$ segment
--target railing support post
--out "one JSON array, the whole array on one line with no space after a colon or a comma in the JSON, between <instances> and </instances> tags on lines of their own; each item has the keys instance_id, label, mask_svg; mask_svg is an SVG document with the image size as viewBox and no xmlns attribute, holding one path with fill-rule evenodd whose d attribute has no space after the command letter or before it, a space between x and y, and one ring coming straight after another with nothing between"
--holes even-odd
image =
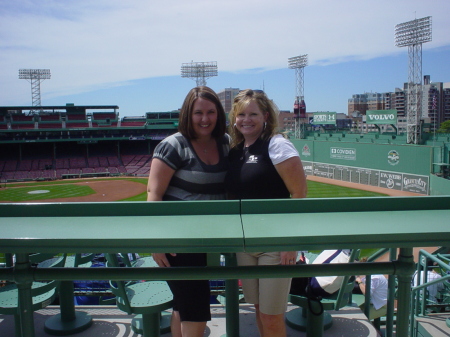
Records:
<instances>
[{"instance_id":1,"label":"railing support post","mask_svg":"<svg viewBox=\"0 0 450 337\"><path fill-rule=\"evenodd\" d=\"M398 257L398 266L400 267L397 273L398 277L398 294L397 313L396 336L408 336L409 326L409 312L411 305L411 300L410 296L411 290L411 280L414 270L414 265L413 248L401 248Z\"/></svg>"},{"instance_id":2,"label":"railing support post","mask_svg":"<svg viewBox=\"0 0 450 337\"><path fill-rule=\"evenodd\" d=\"M225 305L226 309L226 334L220 337L239 337L239 296L238 279L233 279L231 280L225 280L225 291L226 301ZM235 253L228 253L224 254L225 259L225 266L237 266L237 261Z\"/></svg>"},{"instance_id":3,"label":"railing support post","mask_svg":"<svg viewBox=\"0 0 450 337\"><path fill-rule=\"evenodd\" d=\"M390 299L387 305L386 324L386 328L385 337L393 337L394 315L394 307L395 291L396 275L389 275L388 280L388 299ZM397 249L392 247L389 252L389 261L393 261L396 259Z\"/></svg>"},{"instance_id":4,"label":"railing support post","mask_svg":"<svg viewBox=\"0 0 450 337\"><path fill-rule=\"evenodd\" d=\"M22 253L24 254L16 254L15 271L14 275L16 280L16 284L18 289L18 296L19 316L21 324L21 337L35 337L33 312L32 305L32 296L31 291L32 283L31 266L28 254Z\"/></svg>"}]
</instances>

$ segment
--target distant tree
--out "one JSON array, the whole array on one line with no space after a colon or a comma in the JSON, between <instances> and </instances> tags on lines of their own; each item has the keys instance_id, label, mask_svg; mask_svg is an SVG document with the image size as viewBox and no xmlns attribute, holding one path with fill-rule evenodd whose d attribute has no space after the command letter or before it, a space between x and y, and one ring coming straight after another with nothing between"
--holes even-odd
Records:
<instances>
[{"instance_id":1,"label":"distant tree","mask_svg":"<svg viewBox=\"0 0 450 337\"><path fill-rule=\"evenodd\" d=\"M441 122L440 128L436 131L439 133L450 133L450 120L448 120L446 121L442 123Z\"/></svg>"}]
</instances>

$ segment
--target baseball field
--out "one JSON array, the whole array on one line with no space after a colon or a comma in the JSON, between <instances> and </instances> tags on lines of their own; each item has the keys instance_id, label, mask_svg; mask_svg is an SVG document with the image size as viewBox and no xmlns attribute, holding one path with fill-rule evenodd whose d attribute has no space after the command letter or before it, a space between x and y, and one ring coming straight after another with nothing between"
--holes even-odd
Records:
<instances>
[{"instance_id":1,"label":"baseball field","mask_svg":"<svg viewBox=\"0 0 450 337\"><path fill-rule=\"evenodd\" d=\"M0 202L4 203L31 202L81 202L146 201L146 190L147 178L123 178L106 178L69 180L8 183L0 188ZM411 193L383 189L362 185L336 181L329 179L313 177L308 177L308 198L360 197L380 197L394 195L411 195Z\"/></svg>"},{"instance_id":2,"label":"baseball field","mask_svg":"<svg viewBox=\"0 0 450 337\"><path fill-rule=\"evenodd\" d=\"M0 203L22 203L45 202L106 202L133 201L146 201L146 190L147 178L127 178L108 178L68 180L32 182L9 183L0 187ZM397 191L357 184L310 176L308 176L308 198L364 197L384 197L406 195L418 195L412 193ZM366 256L376 251L376 249L372 249L361 252Z\"/></svg>"}]
</instances>

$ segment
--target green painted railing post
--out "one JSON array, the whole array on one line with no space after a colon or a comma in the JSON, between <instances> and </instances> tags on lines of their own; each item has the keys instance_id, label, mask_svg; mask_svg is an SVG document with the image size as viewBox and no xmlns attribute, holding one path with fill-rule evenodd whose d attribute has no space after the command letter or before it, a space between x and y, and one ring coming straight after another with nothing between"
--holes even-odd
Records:
<instances>
[{"instance_id":1,"label":"green painted railing post","mask_svg":"<svg viewBox=\"0 0 450 337\"><path fill-rule=\"evenodd\" d=\"M226 309L226 334L221 337L239 337L239 296L238 279L232 279L230 280L225 280L226 301L225 305ZM225 259L225 266L237 266L237 261L235 253L228 253L224 254Z\"/></svg>"},{"instance_id":2,"label":"green painted railing post","mask_svg":"<svg viewBox=\"0 0 450 337\"><path fill-rule=\"evenodd\" d=\"M74 296L74 286L73 281L61 281L60 285L59 294L60 301L61 319L62 321L67 322L73 321L76 317L75 312L74 299L73 294Z\"/></svg>"},{"instance_id":3,"label":"green painted railing post","mask_svg":"<svg viewBox=\"0 0 450 337\"><path fill-rule=\"evenodd\" d=\"M411 305L411 300L410 296L411 290L411 280L414 270L414 265L413 248L400 248L398 259L400 270L398 270L398 294L397 313L396 336L408 336L409 326L409 312Z\"/></svg>"},{"instance_id":4,"label":"green painted railing post","mask_svg":"<svg viewBox=\"0 0 450 337\"><path fill-rule=\"evenodd\" d=\"M31 292L32 282L32 276L30 272L31 265L29 259L28 254L17 254L16 257L15 270L17 289L18 287L18 297L19 315L21 323L21 337L35 337L34 325L34 321L32 305L32 296ZM26 324L22 323L26 321Z\"/></svg>"},{"instance_id":5,"label":"green painted railing post","mask_svg":"<svg viewBox=\"0 0 450 337\"><path fill-rule=\"evenodd\" d=\"M5 263L6 267L12 267L13 265L13 254L9 253L6 253L5 256Z\"/></svg>"},{"instance_id":6,"label":"green painted railing post","mask_svg":"<svg viewBox=\"0 0 450 337\"><path fill-rule=\"evenodd\" d=\"M365 283L365 287L366 291L365 292L365 302L364 313L368 320L370 317L370 312L371 294L371 275L366 275Z\"/></svg>"},{"instance_id":7,"label":"green painted railing post","mask_svg":"<svg viewBox=\"0 0 450 337\"><path fill-rule=\"evenodd\" d=\"M388 299L390 299L387 304L386 325L385 337L393 337L394 315L394 306L396 279L397 275L389 275L388 280ZM392 247L389 252L390 256L389 261L393 261L396 259L397 249Z\"/></svg>"},{"instance_id":8,"label":"green painted railing post","mask_svg":"<svg viewBox=\"0 0 450 337\"><path fill-rule=\"evenodd\" d=\"M69 335L84 331L92 325L92 317L87 313L83 311L76 311L74 301L74 285L73 281L64 280L60 282L59 291L60 313L46 320L44 327L44 330L48 333L54 335ZM71 267L74 267L72 263Z\"/></svg>"}]
</instances>

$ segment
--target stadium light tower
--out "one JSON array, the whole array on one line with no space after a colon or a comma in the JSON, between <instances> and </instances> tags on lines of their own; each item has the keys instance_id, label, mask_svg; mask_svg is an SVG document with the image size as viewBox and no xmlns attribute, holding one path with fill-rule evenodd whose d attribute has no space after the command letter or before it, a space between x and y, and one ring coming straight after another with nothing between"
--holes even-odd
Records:
<instances>
[{"instance_id":1,"label":"stadium light tower","mask_svg":"<svg viewBox=\"0 0 450 337\"><path fill-rule=\"evenodd\" d=\"M408 46L409 66L408 78L407 107L406 111L407 115L407 142L410 144L418 144L420 140L421 130L420 122L422 111L422 44L432 40L432 23L431 16L421 18L399 24L395 26L396 46L401 47Z\"/></svg>"},{"instance_id":2,"label":"stadium light tower","mask_svg":"<svg viewBox=\"0 0 450 337\"><path fill-rule=\"evenodd\" d=\"M181 78L188 78L196 80L196 86L206 86L206 79L218 75L217 65L217 61L205 62L193 62L189 63L183 63L181 69Z\"/></svg>"},{"instance_id":3,"label":"stadium light tower","mask_svg":"<svg viewBox=\"0 0 450 337\"><path fill-rule=\"evenodd\" d=\"M296 98L294 104L295 133L295 138L303 138L304 134L304 131L301 125L302 124L300 119L306 119L306 105L304 99L304 69L308 64L308 54L298 56L289 58L288 61L288 68L295 69L296 81Z\"/></svg>"},{"instance_id":4,"label":"stadium light tower","mask_svg":"<svg viewBox=\"0 0 450 337\"><path fill-rule=\"evenodd\" d=\"M50 69L19 69L19 79L25 79L31 81L32 104L33 107L41 107L41 103L40 84L43 80L51 78Z\"/></svg>"}]
</instances>

